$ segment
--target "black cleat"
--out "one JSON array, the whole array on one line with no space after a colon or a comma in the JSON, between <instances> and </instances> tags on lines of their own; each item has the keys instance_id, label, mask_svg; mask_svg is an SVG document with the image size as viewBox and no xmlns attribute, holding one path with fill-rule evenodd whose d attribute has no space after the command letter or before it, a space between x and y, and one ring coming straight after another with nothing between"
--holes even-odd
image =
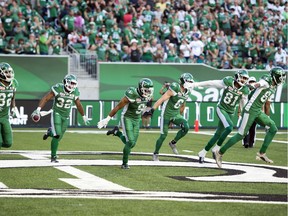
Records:
<instances>
[{"instance_id":1,"label":"black cleat","mask_svg":"<svg viewBox=\"0 0 288 216\"><path fill-rule=\"evenodd\" d=\"M58 161L56 156L52 156L54 157L51 157L51 163L58 163L60 161Z\"/></svg>"},{"instance_id":2,"label":"black cleat","mask_svg":"<svg viewBox=\"0 0 288 216\"><path fill-rule=\"evenodd\" d=\"M46 140L50 135L48 134L50 134L52 130L50 126L47 130L47 131L43 136L43 140Z\"/></svg>"},{"instance_id":3,"label":"black cleat","mask_svg":"<svg viewBox=\"0 0 288 216\"><path fill-rule=\"evenodd\" d=\"M106 135L110 135L113 134L115 136L119 130L119 128L120 127L116 126L111 130L108 130L106 134Z\"/></svg>"}]
</instances>

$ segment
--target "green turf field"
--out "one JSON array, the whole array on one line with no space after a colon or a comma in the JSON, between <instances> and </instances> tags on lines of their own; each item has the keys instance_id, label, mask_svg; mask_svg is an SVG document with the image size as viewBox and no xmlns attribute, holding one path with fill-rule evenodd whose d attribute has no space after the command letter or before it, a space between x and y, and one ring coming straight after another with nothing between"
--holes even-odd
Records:
<instances>
[{"instance_id":1,"label":"green turf field","mask_svg":"<svg viewBox=\"0 0 288 216\"><path fill-rule=\"evenodd\" d=\"M155 143L159 135L159 130L141 130L138 142L129 158L130 170L124 170L120 169L123 145L117 137L104 135L105 130L95 130L91 129L83 130L70 129L65 135L59 147L59 164L50 164L49 156L50 140L42 141L43 130L31 129L14 129L14 143L11 149L0 149L0 215L92 215L123 215L127 216L150 215L204 215L228 216L233 215L256 215L287 216L287 131L279 131L268 149L267 154L274 164L266 164L262 161L255 160L255 156L261 145L265 132L258 129L256 147L246 149L239 143L227 151L223 158L223 169L218 169L212 157L211 153L207 153L207 159L205 164L199 164L197 154L205 145L214 131L202 130L198 133L191 132L176 144L180 155L173 155L168 143L174 137L176 130L172 130L160 151L160 162L151 161Z\"/></svg>"}]
</instances>

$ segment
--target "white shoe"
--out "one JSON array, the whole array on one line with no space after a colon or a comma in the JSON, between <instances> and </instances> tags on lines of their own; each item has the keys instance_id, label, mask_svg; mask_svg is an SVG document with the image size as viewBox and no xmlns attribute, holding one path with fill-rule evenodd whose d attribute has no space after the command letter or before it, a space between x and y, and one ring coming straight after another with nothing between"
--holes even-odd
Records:
<instances>
[{"instance_id":1,"label":"white shoe","mask_svg":"<svg viewBox=\"0 0 288 216\"><path fill-rule=\"evenodd\" d=\"M220 146L217 145L216 144L212 150L212 156L215 161L216 159L216 154L215 156L216 151L219 151L220 150Z\"/></svg>"},{"instance_id":2,"label":"white shoe","mask_svg":"<svg viewBox=\"0 0 288 216\"><path fill-rule=\"evenodd\" d=\"M204 163L205 158L207 151L205 149L201 150L198 154L199 160L198 162L200 163Z\"/></svg>"},{"instance_id":3,"label":"white shoe","mask_svg":"<svg viewBox=\"0 0 288 216\"><path fill-rule=\"evenodd\" d=\"M177 148L176 149L176 144L174 144L171 142L169 142L169 146L170 146L174 154L178 155L179 154Z\"/></svg>"},{"instance_id":4,"label":"white shoe","mask_svg":"<svg viewBox=\"0 0 288 216\"><path fill-rule=\"evenodd\" d=\"M275 163L265 155L267 154L265 153L262 154L258 152L256 156L256 160L262 160L266 162L267 163Z\"/></svg>"},{"instance_id":5,"label":"white shoe","mask_svg":"<svg viewBox=\"0 0 288 216\"><path fill-rule=\"evenodd\" d=\"M213 154L215 154L215 159L216 163L219 168L222 168L222 155L218 152L220 151L217 151Z\"/></svg>"},{"instance_id":6,"label":"white shoe","mask_svg":"<svg viewBox=\"0 0 288 216\"><path fill-rule=\"evenodd\" d=\"M159 161L159 154L153 154L153 161Z\"/></svg>"}]
</instances>

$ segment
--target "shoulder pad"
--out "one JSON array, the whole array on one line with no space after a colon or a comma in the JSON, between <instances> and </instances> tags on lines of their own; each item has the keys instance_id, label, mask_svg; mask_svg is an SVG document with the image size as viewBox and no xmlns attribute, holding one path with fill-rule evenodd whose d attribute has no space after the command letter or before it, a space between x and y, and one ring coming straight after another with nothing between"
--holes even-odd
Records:
<instances>
[{"instance_id":1,"label":"shoulder pad","mask_svg":"<svg viewBox=\"0 0 288 216\"><path fill-rule=\"evenodd\" d=\"M172 83L171 84L169 88L170 89L174 92L176 93L181 92L181 88L179 83L174 82Z\"/></svg>"},{"instance_id":2,"label":"shoulder pad","mask_svg":"<svg viewBox=\"0 0 288 216\"><path fill-rule=\"evenodd\" d=\"M241 91L242 91L244 95L248 95L250 92L250 91L249 87L244 85L245 86L243 86Z\"/></svg>"},{"instance_id":3,"label":"shoulder pad","mask_svg":"<svg viewBox=\"0 0 288 216\"><path fill-rule=\"evenodd\" d=\"M129 100L130 101L134 101L136 98L140 97L135 87L130 87L125 91L125 95Z\"/></svg>"},{"instance_id":4,"label":"shoulder pad","mask_svg":"<svg viewBox=\"0 0 288 216\"><path fill-rule=\"evenodd\" d=\"M264 75L259 79L262 79L266 81L269 85L272 85L272 77L270 75L266 74Z\"/></svg>"},{"instance_id":5,"label":"shoulder pad","mask_svg":"<svg viewBox=\"0 0 288 216\"><path fill-rule=\"evenodd\" d=\"M226 86L233 86L234 78L230 76L228 76L224 78L223 81Z\"/></svg>"},{"instance_id":6,"label":"shoulder pad","mask_svg":"<svg viewBox=\"0 0 288 216\"><path fill-rule=\"evenodd\" d=\"M13 78L12 85L14 88L18 88L19 84L17 80L15 78L14 80Z\"/></svg>"}]
</instances>

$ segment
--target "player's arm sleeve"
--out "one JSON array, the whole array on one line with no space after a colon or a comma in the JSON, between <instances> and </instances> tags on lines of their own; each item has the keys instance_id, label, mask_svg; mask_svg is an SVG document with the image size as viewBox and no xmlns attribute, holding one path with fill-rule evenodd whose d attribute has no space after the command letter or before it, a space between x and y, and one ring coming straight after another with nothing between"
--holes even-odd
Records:
<instances>
[{"instance_id":1,"label":"player's arm sleeve","mask_svg":"<svg viewBox=\"0 0 288 216\"><path fill-rule=\"evenodd\" d=\"M198 82L194 83L194 87L209 87L224 88L225 86L224 81L222 80L210 80L206 81Z\"/></svg>"},{"instance_id":2,"label":"player's arm sleeve","mask_svg":"<svg viewBox=\"0 0 288 216\"><path fill-rule=\"evenodd\" d=\"M240 113L247 102L248 100L248 96L247 95L243 95L239 103L239 107L240 111Z\"/></svg>"},{"instance_id":3,"label":"player's arm sleeve","mask_svg":"<svg viewBox=\"0 0 288 216\"><path fill-rule=\"evenodd\" d=\"M269 88L269 84L266 80L262 79L260 79L258 83L260 87L267 88Z\"/></svg>"}]
</instances>

